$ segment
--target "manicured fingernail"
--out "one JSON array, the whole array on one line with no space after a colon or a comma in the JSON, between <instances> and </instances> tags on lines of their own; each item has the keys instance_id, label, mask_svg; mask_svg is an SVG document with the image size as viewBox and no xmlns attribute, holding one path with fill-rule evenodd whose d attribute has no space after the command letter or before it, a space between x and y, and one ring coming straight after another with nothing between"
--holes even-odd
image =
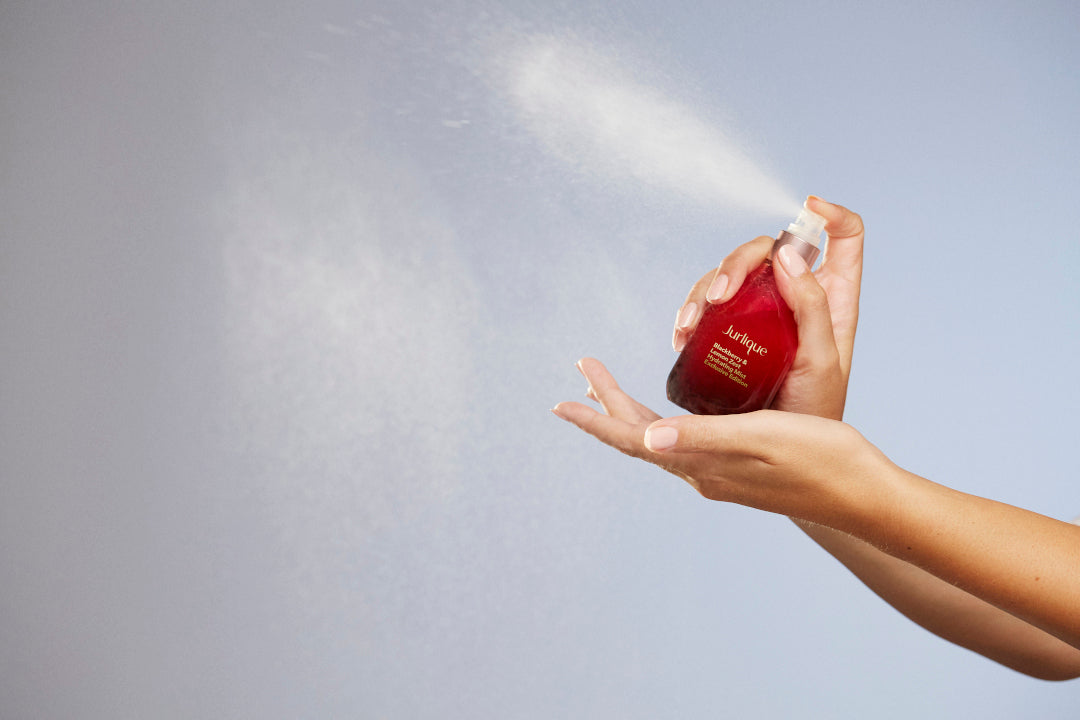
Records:
<instances>
[{"instance_id":1,"label":"manicured fingernail","mask_svg":"<svg viewBox=\"0 0 1080 720\"><path fill-rule=\"evenodd\" d=\"M672 345L675 352L681 352L687 343L687 334L677 328L675 328L673 336Z\"/></svg>"},{"instance_id":2,"label":"manicured fingernail","mask_svg":"<svg viewBox=\"0 0 1080 720\"><path fill-rule=\"evenodd\" d=\"M682 308L677 317L676 324L680 329L685 330L689 328L696 320L698 309L697 303L689 302Z\"/></svg>"},{"instance_id":3,"label":"manicured fingernail","mask_svg":"<svg viewBox=\"0 0 1080 720\"><path fill-rule=\"evenodd\" d=\"M558 417L563 420L567 420L566 416L561 409L561 403L550 410L551 412Z\"/></svg>"},{"instance_id":4,"label":"manicured fingernail","mask_svg":"<svg viewBox=\"0 0 1080 720\"><path fill-rule=\"evenodd\" d=\"M585 395L588 398L597 401L599 401L598 397L595 392L591 386L587 388Z\"/></svg>"},{"instance_id":5,"label":"manicured fingernail","mask_svg":"<svg viewBox=\"0 0 1080 720\"><path fill-rule=\"evenodd\" d=\"M715 303L722 299L729 283L729 279L727 275L719 272L714 278L706 293L706 300L711 303Z\"/></svg>"},{"instance_id":6,"label":"manicured fingernail","mask_svg":"<svg viewBox=\"0 0 1080 720\"><path fill-rule=\"evenodd\" d=\"M808 267L804 259L789 246L786 245L781 247L778 253L779 259L784 268L791 277L799 277L807 271Z\"/></svg>"},{"instance_id":7,"label":"manicured fingernail","mask_svg":"<svg viewBox=\"0 0 1080 720\"><path fill-rule=\"evenodd\" d=\"M657 452L667 450L676 445L678 437L678 432L675 428L667 426L649 428L646 432L644 441L647 448L652 451Z\"/></svg>"}]
</instances>

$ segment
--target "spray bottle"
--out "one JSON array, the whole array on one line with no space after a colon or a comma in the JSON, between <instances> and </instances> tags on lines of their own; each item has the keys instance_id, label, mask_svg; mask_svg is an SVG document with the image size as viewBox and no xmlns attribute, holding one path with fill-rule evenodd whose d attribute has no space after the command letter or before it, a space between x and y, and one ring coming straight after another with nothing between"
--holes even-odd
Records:
<instances>
[{"instance_id":1,"label":"spray bottle","mask_svg":"<svg viewBox=\"0 0 1080 720\"><path fill-rule=\"evenodd\" d=\"M700 321L673 367L667 381L667 395L671 401L692 413L717 415L749 412L769 407L793 362L798 347L797 328L793 314L779 293L772 264L776 254L783 245L791 246L811 268L819 253L820 236L826 220L804 207L793 223L778 235L768 258L748 275L735 295L726 302L707 306Z\"/></svg>"}]
</instances>

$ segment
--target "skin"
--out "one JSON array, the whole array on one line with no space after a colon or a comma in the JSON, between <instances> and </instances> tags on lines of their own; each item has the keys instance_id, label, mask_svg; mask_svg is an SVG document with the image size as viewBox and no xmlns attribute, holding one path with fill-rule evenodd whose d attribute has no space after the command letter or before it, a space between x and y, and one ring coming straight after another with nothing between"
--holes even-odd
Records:
<instances>
[{"instance_id":1,"label":"skin","mask_svg":"<svg viewBox=\"0 0 1080 720\"><path fill-rule=\"evenodd\" d=\"M861 217L842 207L811 197L807 206L827 219L828 247L820 267L812 273L796 255L781 254L775 261L777 284L799 324L799 351L771 409L734 416L686 416L663 418L625 393L600 361L588 357L577 364L589 384L586 395L600 404L602 412L582 403L562 402L552 412L610 446L680 476L704 497L786 515L895 609L937 635L1023 673L1046 680L1064 680L1080 676L1080 527L934 483L898 467L842 419L857 324L864 233ZM768 255L773 239L761 236L735 250L723 263L696 283L677 314L672 346L680 350L698 322L706 303L729 300L748 273Z\"/></svg>"}]
</instances>

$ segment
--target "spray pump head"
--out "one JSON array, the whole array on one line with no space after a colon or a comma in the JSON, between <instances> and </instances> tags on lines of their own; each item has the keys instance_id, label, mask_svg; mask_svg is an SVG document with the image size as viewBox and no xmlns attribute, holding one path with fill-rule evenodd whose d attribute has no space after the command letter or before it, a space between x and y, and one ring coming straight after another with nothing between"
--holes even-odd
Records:
<instances>
[{"instance_id":1,"label":"spray pump head","mask_svg":"<svg viewBox=\"0 0 1080 720\"><path fill-rule=\"evenodd\" d=\"M796 219L789 225L786 232L816 247L820 247L820 235L824 228L825 218L809 210L804 204Z\"/></svg>"},{"instance_id":2,"label":"spray pump head","mask_svg":"<svg viewBox=\"0 0 1080 720\"><path fill-rule=\"evenodd\" d=\"M788 227L786 231L782 231L777 238L772 250L772 256L783 246L788 245L803 257L808 266L812 267L819 254L820 235L825 227L825 218L809 210L805 205L795 219Z\"/></svg>"}]
</instances>

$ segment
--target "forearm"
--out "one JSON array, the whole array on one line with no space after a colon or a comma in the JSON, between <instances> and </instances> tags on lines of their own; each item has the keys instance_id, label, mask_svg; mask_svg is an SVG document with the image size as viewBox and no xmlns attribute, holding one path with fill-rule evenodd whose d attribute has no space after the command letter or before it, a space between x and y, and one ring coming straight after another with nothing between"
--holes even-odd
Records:
<instances>
[{"instance_id":1,"label":"forearm","mask_svg":"<svg viewBox=\"0 0 1080 720\"><path fill-rule=\"evenodd\" d=\"M945 639L1023 673L1047 680L1062 680L1080 676L1080 650L1010 614L909 563L894 557L848 534L801 520L795 520L796 524L823 548L841 562L871 590L915 623Z\"/></svg>"},{"instance_id":2,"label":"forearm","mask_svg":"<svg viewBox=\"0 0 1080 720\"><path fill-rule=\"evenodd\" d=\"M850 534L897 560L905 562L1075 647L1080 649L1080 527L1005 504L956 491L902 470L874 449L870 456L854 447L826 484L825 499L818 517L813 514L800 516ZM934 603L950 597L957 603L963 596L940 595L945 591L938 587L931 596ZM905 613L913 613L912 604L920 595L902 595ZM934 624L934 614L932 610L919 616L921 623ZM879 588L899 588L901 580L882 587L883 572L875 580Z\"/></svg>"}]
</instances>

